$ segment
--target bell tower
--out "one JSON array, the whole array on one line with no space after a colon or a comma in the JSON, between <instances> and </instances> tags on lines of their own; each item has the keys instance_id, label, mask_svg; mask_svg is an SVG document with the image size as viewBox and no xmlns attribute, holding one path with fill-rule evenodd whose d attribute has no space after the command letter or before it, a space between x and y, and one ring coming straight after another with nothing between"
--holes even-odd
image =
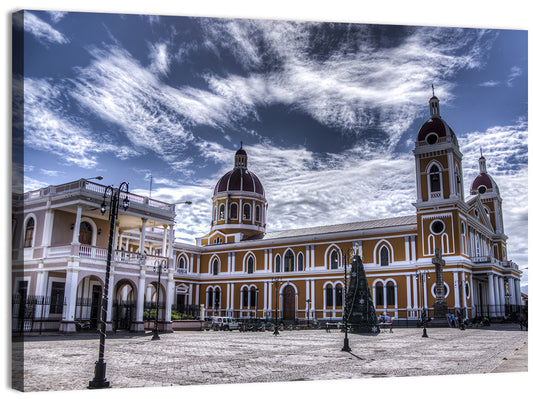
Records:
<instances>
[{"instance_id":1,"label":"bell tower","mask_svg":"<svg viewBox=\"0 0 533 399\"><path fill-rule=\"evenodd\" d=\"M455 133L441 116L439 100L435 95L433 89L433 95L429 100L429 118L421 127L418 132L413 152L415 157L416 171L417 201L413 204L417 210L417 218L419 229L417 248L419 258L430 258L435 256L436 249L440 248L443 256L459 254L460 249L458 244L457 229L456 225L459 216L464 210L464 195L462 165L462 156Z\"/></svg>"}]
</instances>

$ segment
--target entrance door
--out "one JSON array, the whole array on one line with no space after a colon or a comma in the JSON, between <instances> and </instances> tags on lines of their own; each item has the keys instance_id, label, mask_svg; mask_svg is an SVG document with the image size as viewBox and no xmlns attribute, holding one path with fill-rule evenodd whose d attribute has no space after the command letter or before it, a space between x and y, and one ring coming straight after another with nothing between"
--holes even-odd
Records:
<instances>
[{"instance_id":1,"label":"entrance door","mask_svg":"<svg viewBox=\"0 0 533 399\"><path fill-rule=\"evenodd\" d=\"M283 292L283 320L295 320L295 290L293 286L287 285Z\"/></svg>"}]
</instances>

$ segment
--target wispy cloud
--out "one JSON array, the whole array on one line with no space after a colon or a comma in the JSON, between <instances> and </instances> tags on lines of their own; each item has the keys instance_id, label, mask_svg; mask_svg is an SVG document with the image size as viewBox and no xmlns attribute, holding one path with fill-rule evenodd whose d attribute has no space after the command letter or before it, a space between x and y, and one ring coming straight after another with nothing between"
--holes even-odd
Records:
<instances>
[{"instance_id":1,"label":"wispy cloud","mask_svg":"<svg viewBox=\"0 0 533 399\"><path fill-rule=\"evenodd\" d=\"M24 102L16 102L14 112L23 112L18 106L24 107L24 144L32 148L56 154L67 164L73 164L85 168L94 168L97 164L97 157L98 153L112 152L122 159L136 155L135 151L126 146L112 144L105 136L98 136L88 127L85 122L69 115L63 100L61 86L53 85L48 81L43 79L32 79L26 78L24 82Z\"/></svg>"},{"instance_id":2,"label":"wispy cloud","mask_svg":"<svg viewBox=\"0 0 533 399\"><path fill-rule=\"evenodd\" d=\"M62 33L55 29L49 24L45 22L30 12L26 11L24 13L24 30L32 35L43 44L64 44L69 43L69 39L62 34Z\"/></svg>"}]
</instances>

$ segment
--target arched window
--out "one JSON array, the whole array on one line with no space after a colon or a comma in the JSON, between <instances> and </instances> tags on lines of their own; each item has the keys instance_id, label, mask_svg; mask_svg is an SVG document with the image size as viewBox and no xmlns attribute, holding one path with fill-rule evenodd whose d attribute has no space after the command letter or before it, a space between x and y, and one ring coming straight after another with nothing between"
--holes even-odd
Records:
<instances>
[{"instance_id":1,"label":"arched window","mask_svg":"<svg viewBox=\"0 0 533 399\"><path fill-rule=\"evenodd\" d=\"M261 207L257 206L255 208L255 220L256 222L260 222L261 219L260 208Z\"/></svg>"},{"instance_id":2,"label":"arched window","mask_svg":"<svg viewBox=\"0 0 533 399\"><path fill-rule=\"evenodd\" d=\"M207 297L206 301L207 303L207 307L213 307L213 289L211 288L209 288L207 292Z\"/></svg>"},{"instance_id":3,"label":"arched window","mask_svg":"<svg viewBox=\"0 0 533 399\"><path fill-rule=\"evenodd\" d=\"M389 251L387 247L385 246L383 246L380 251L380 265L383 266L388 266L389 264Z\"/></svg>"},{"instance_id":4,"label":"arched window","mask_svg":"<svg viewBox=\"0 0 533 399\"><path fill-rule=\"evenodd\" d=\"M219 264L218 259L213 260L212 273L214 276L218 275L219 269Z\"/></svg>"},{"instance_id":5,"label":"arched window","mask_svg":"<svg viewBox=\"0 0 533 399\"><path fill-rule=\"evenodd\" d=\"M293 272L294 270L294 253L290 250L288 251L287 251L284 257L284 271L287 272Z\"/></svg>"},{"instance_id":6,"label":"arched window","mask_svg":"<svg viewBox=\"0 0 533 399\"><path fill-rule=\"evenodd\" d=\"M219 208L219 220L225 220L225 205L223 204L221 204Z\"/></svg>"},{"instance_id":7,"label":"arched window","mask_svg":"<svg viewBox=\"0 0 533 399\"><path fill-rule=\"evenodd\" d=\"M251 287L250 290L250 307L252 307L252 308L256 306L256 302L257 292L255 287Z\"/></svg>"},{"instance_id":8,"label":"arched window","mask_svg":"<svg viewBox=\"0 0 533 399\"><path fill-rule=\"evenodd\" d=\"M24 247L32 247L33 245L33 236L35 224L35 222L33 218L29 218L26 224L24 243Z\"/></svg>"},{"instance_id":9,"label":"arched window","mask_svg":"<svg viewBox=\"0 0 533 399\"><path fill-rule=\"evenodd\" d=\"M335 306L338 307L342 307L343 303L343 288L341 284L339 282L335 287Z\"/></svg>"},{"instance_id":10,"label":"arched window","mask_svg":"<svg viewBox=\"0 0 533 399\"><path fill-rule=\"evenodd\" d=\"M92 241L92 227L88 222L84 221L80 223L79 240L80 244L91 245Z\"/></svg>"},{"instance_id":11,"label":"arched window","mask_svg":"<svg viewBox=\"0 0 533 399\"><path fill-rule=\"evenodd\" d=\"M333 306L333 287L330 285L329 284L326 288L326 306Z\"/></svg>"},{"instance_id":12,"label":"arched window","mask_svg":"<svg viewBox=\"0 0 533 399\"><path fill-rule=\"evenodd\" d=\"M242 306L243 308L248 307L248 288L246 287L245 286L242 290Z\"/></svg>"},{"instance_id":13,"label":"arched window","mask_svg":"<svg viewBox=\"0 0 533 399\"><path fill-rule=\"evenodd\" d=\"M217 286L217 288L215 288L214 297L214 306L215 308L219 308L220 304L220 290Z\"/></svg>"},{"instance_id":14,"label":"arched window","mask_svg":"<svg viewBox=\"0 0 533 399\"><path fill-rule=\"evenodd\" d=\"M183 257L179 259L179 269L185 269L185 261Z\"/></svg>"},{"instance_id":15,"label":"arched window","mask_svg":"<svg viewBox=\"0 0 533 399\"><path fill-rule=\"evenodd\" d=\"M395 304L395 287L393 282L392 281L388 281L386 285L387 301L387 306L394 306Z\"/></svg>"},{"instance_id":16,"label":"arched window","mask_svg":"<svg viewBox=\"0 0 533 399\"><path fill-rule=\"evenodd\" d=\"M299 253L297 260L297 270L299 271L303 271L304 269L304 258L302 253Z\"/></svg>"},{"instance_id":17,"label":"arched window","mask_svg":"<svg viewBox=\"0 0 533 399\"><path fill-rule=\"evenodd\" d=\"M441 191L440 180L440 172L439 168L435 165L433 165L430 169L429 178L430 176L430 192L432 193Z\"/></svg>"},{"instance_id":18,"label":"arched window","mask_svg":"<svg viewBox=\"0 0 533 399\"><path fill-rule=\"evenodd\" d=\"M277 273L281 272L281 256L278 254L275 259L275 272Z\"/></svg>"},{"instance_id":19,"label":"arched window","mask_svg":"<svg viewBox=\"0 0 533 399\"><path fill-rule=\"evenodd\" d=\"M230 206L230 218L233 219L237 219L238 217L238 206L236 203L232 203Z\"/></svg>"},{"instance_id":20,"label":"arched window","mask_svg":"<svg viewBox=\"0 0 533 399\"><path fill-rule=\"evenodd\" d=\"M251 218L251 208L249 204L244 204L243 209L243 218L246 220L250 220Z\"/></svg>"},{"instance_id":21,"label":"arched window","mask_svg":"<svg viewBox=\"0 0 533 399\"><path fill-rule=\"evenodd\" d=\"M254 270L254 259L251 255L248 259L247 264L247 273L249 274L253 274Z\"/></svg>"},{"instance_id":22,"label":"arched window","mask_svg":"<svg viewBox=\"0 0 533 399\"><path fill-rule=\"evenodd\" d=\"M330 268L333 269L338 269L339 265L339 256L337 250L333 250L330 255Z\"/></svg>"},{"instance_id":23,"label":"arched window","mask_svg":"<svg viewBox=\"0 0 533 399\"><path fill-rule=\"evenodd\" d=\"M384 304L384 296L383 283L381 282L377 282L375 286L375 305L378 306L383 306Z\"/></svg>"}]
</instances>

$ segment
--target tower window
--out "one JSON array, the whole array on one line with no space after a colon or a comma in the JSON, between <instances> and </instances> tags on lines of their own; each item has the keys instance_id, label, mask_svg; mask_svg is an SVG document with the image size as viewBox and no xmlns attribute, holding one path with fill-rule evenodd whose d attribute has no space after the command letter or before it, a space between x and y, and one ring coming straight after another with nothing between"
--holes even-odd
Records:
<instances>
[{"instance_id":1,"label":"tower window","mask_svg":"<svg viewBox=\"0 0 533 399\"><path fill-rule=\"evenodd\" d=\"M238 217L238 206L236 203L232 203L230 206L230 218L233 219L237 219Z\"/></svg>"},{"instance_id":2,"label":"tower window","mask_svg":"<svg viewBox=\"0 0 533 399\"><path fill-rule=\"evenodd\" d=\"M440 180L440 172L439 168L435 165L433 165L430 170L430 176L429 174L430 180L430 190L432 193L441 191Z\"/></svg>"},{"instance_id":3,"label":"tower window","mask_svg":"<svg viewBox=\"0 0 533 399\"><path fill-rule=\"evenodd\" d=\"M430 133L430 134L426 136L426 141L429 145L433 145L433 144L437 143L438 139L438 135L434 133Z\"/></svg>"},{"instance_id":4,"label":"tower window","mask_svg":"<svg viewBox=\"0 0 533 399\"><path fill-rule=\"evenodd\" d=\"M260 222L261 218L260 212L260 208L261 207L257 206L255 208L255 220L256 222Z\"/></svg>"},{"instance_id":5,"label":"tower window","mask_svg":"<svg viewBox=\"0 0 533 399\"><path fill-rule=\"evenodd\" d=\"M386 286L387 294L387 305L390 306L394 306L395 304L395 290L394 283L390 281L389 281Z\"/></svg>"},{"instance_id":6,"label":"tower window","mask_svg":"<svg viewBox=\"0 0 533 399\"><path fill-rule=\"evenodd\" d=\"M218 275L219 269L219 264L217 259L216 258L213 262L213 266L212 271L213 271L213 275Z\"/></svg>"},{"instance_id":7,"label":"tower window","mask_svg":"<svg viewBox=\"0 0 533 399\"><path fill-rule=\"evenodd\" d=\"M219 208L219 220L224 220L225 218L225 205L223 204L221 204Z\"/></svg>"},{"instance_id":8,"label":"tower window","mask_svg":"<svg viewBox=\"0 0 533 399\"><path fill-rule=\"evenodd\" d=\"M251 218L251 208L249 204L245 204L243 208L243 216L245 220L250 220Z\"/></svg>"},{"instance_id":9,"label":"tower window","mask_svg":"<svg viewBox=\"0 0 533 399\"><path fill-rule=\"evenodd\" d=\"M383 306L384 304L384 300L383 283L379 282L375 285L375 293L376 297L375 298L375 302L376 306Z\"/></svg>"},{"instance_id":10,"label":"tower window","mask_svg":"<svg viewBox=\"0 0 533 399\"><path fill-rule=\"evenodd\" d=\"M444 223L443 222L439 220L436 220L431 223L430 228L431 232L438 235L439 234L440 234L444 231L445 227Z\"/></svg>"},{"instance_id":11,"label":"tower window","mask_svg":"<svg viewBox=\"0 0 533 399\"><path fill-rule=\"evenodd\" d=\"M333 288L332 286L328 286L327 288L326 286L326 306L333 306Z\"/></svg>"},{"instance_id":12,"label":"tower window","mask_svg":"<svg viewBox=\"0 0 533 399\"><path fill-rule=\"evenodd\" d=\"M299 271L303 271L304 269L304 258L302 253L301 252L298 256L297 261L297 270Z\"/></svg>"},{"instance_id":13,"label":"tower window","mask_svg":"<svg viewBox=\"0 0 533 399\"><path fill-rule=\"evenodd\" d=\"M275 272L278 273L281 271L281 259L280 255L277 255L275 259Z\"/></svg>"}]
</instances>

